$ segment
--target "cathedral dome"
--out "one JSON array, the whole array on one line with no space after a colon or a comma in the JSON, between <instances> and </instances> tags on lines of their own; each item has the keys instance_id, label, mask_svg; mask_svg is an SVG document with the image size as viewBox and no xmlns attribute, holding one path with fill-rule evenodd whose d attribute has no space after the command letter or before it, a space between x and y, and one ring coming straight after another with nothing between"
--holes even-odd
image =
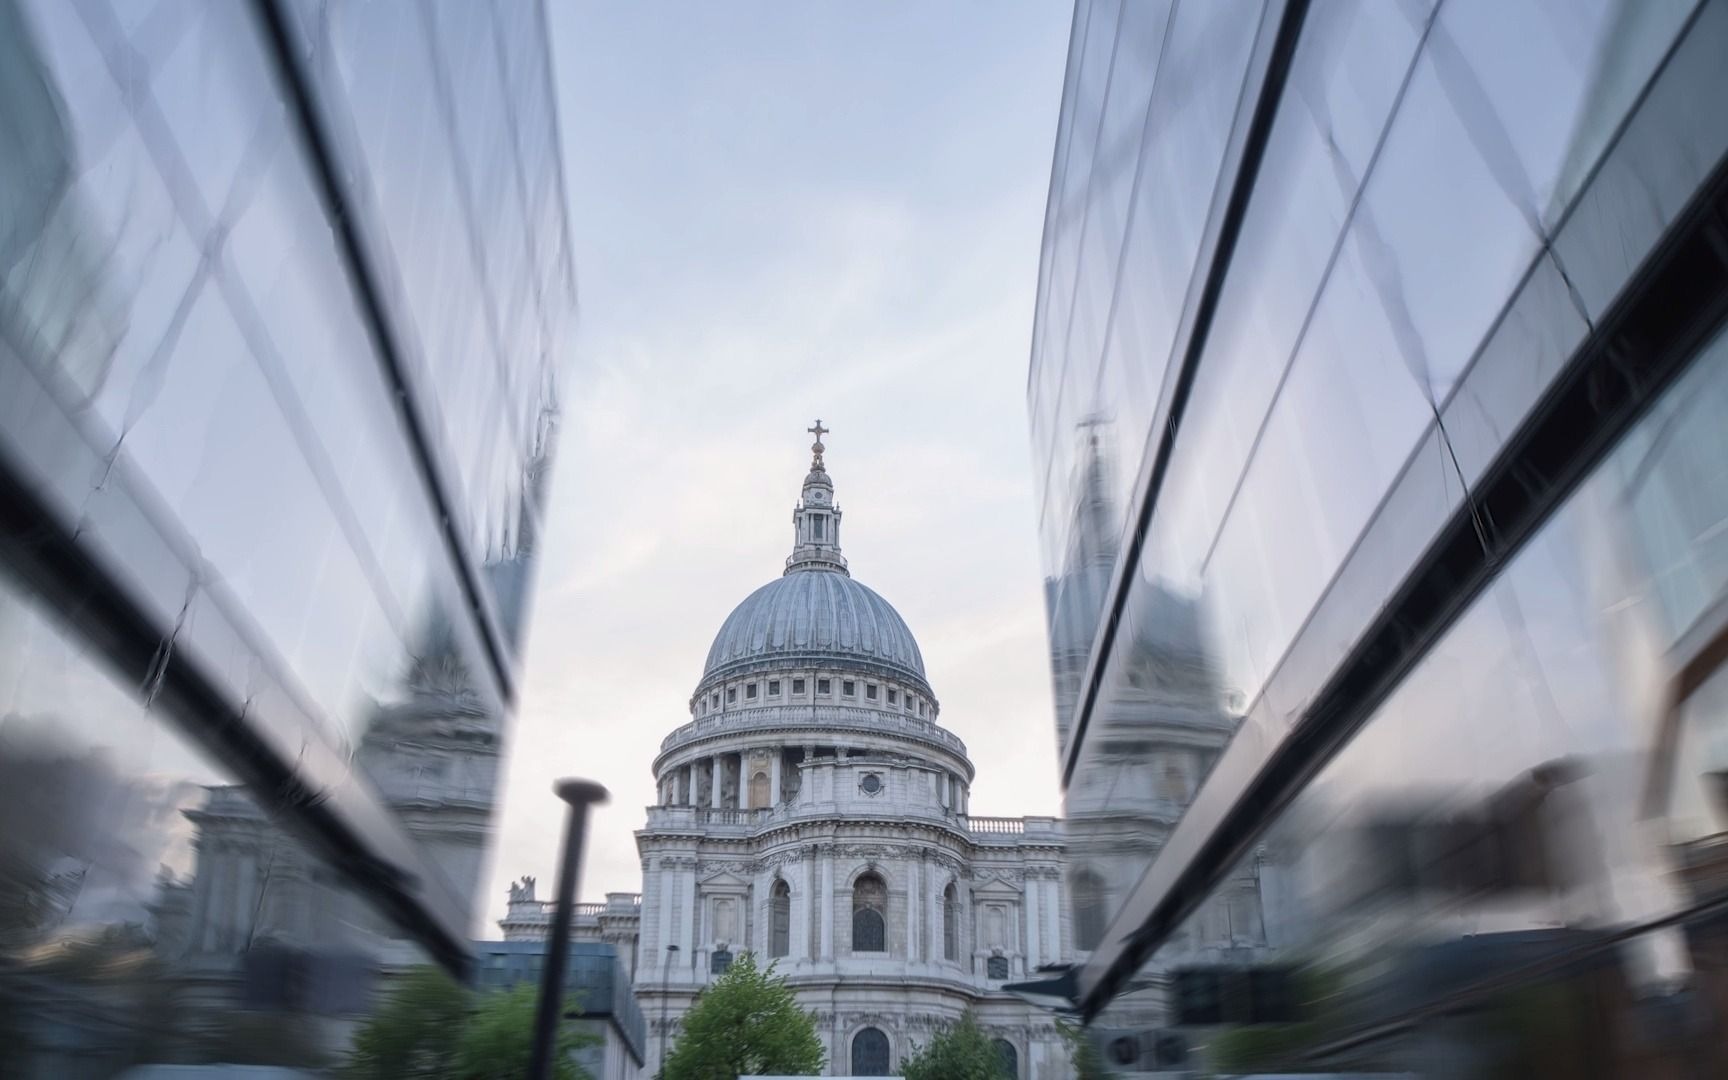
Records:
<instances>
[{"instance_id":1,"label":"cathedral dome","mask_svg":"<svg viewBox=\"0 0 1728 1080\"><path fill-rule=\"evenodd\" d=\"M888 668L923 685L926 681L920 649L905 621L884 598L840 570L790 569L786 575L754 591L726 618L709 651L702 678L704 683L762 661L783 660L824 664L854 662Z\"/></svg>"},{"instance_id":2,"label":"cathedral dome","mask_svg":"<svg viewBox=\"0 0 1728 1080\"><path fill-rule=\"evenodd\" d=\"M904 619L883 597L851 577L837 536L843 514L835 500L833 483L826 471L821 436L827 432L819 420L810 430L816 435L811 465L792 515L794 545L781 578L755 590L734 609L722 625L708 653L698 690L766 666L848 668L906 680L929 694L921 652Z\"/></svg>"}]
</instances>

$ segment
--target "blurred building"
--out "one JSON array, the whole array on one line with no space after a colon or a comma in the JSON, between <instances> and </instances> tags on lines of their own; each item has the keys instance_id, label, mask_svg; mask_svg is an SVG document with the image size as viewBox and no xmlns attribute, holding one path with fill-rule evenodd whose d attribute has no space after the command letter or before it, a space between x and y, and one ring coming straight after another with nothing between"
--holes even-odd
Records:
<instances>
[{"instance_id":1,"label":"blurred building","mask_svg":"<svg viewBox=\"0 0 1728 1080\"><path fill-rule=\"evenodd\" d=\"M579 929L572 942L565 983L565 1011L581 1010L575 1027L595 1038L595 1044L580 1051L579 1062L594 1080L632 1080L639 1075L646 1043L646 1024L633 994L629 970L612 944L586 939ZM546 955L544 940L476 941L477 986L486 992L511 989L522 984L538 987Z\"/></svg>"},{"instance_id":2,"label":"blurred building","mask_svg":"<svg viewBox=\"0 0 1728 1080\"><path fill-rule=\"evenodd\" d=\"M1213 4L1079 0L1074 17L1045 224L1028 382L1077 943L1075 1002L1098 1029L1172 1031L1200 1063L1232 1068L1385 1071L1427 1076L1692 1076L1723 1072L1724 955L1717 911L1728 887L1728 759L1723 758L1728 646L1728 260L1724 221L1728 2L1540 2L1235 0ZM1192 974L1261 971L1268 1001L1195 1004L1183 988L1252 984Z\"/></svg>"},{"instance_id":3,"label":"blurred building","mask_svg":"<svg viewBox=\"0 0 1728 1080\"><path fill-rule=\"evenodd\" d=\"M787 977L803 1007L814 1014L832 1075L890 1075L937 1030L971 1009L1017 1077L1039 1080L1069 1076L1069 1054L1051 1018L1003 988L1073 954L1073 936L1062 872L1065 837L1054 819L974 817L968 802L974 770L962 740L937 723L940 710L915 637L892 605L852 577L838 538L842 518L817 422L813 457L793 513L794 547L781 576L746 597L720 627L690 701L691 719L668 735L653 765L660 799L636 835L644 872L643 894L609 894L606 904L578 905L575 938L608 941L633 958L636 990L650 1029L647 1073L655 1073L699 994L746 950ZM532 879L522 879L501 925L510 940L544 936L550 904L536 899Z\"/></svg>"},{"instance_id":4,"label":"blurred building","mask_svg":"<svg viewBox=\"0 0 1728 1080\"><path fill-rule=\"evenodd\" d=\"M0 0L0 1072L8 1076L106 1076L138 1063L220 1061L313 1066L337 1059L383 977L418 962L470 974L478 879L493 822L499 756L506 746L556 418L556 389L575 304L545 21L537 4L119 3Z\"/></svg>"}]
</instances>

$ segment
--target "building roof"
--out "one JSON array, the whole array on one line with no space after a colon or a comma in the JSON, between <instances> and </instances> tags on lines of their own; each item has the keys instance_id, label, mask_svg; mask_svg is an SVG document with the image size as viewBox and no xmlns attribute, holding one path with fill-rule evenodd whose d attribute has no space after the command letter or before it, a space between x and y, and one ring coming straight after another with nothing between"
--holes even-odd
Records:
<instances>
[{"instance_id":1,"label":"building roof","mask_svg":"<svg viewBox=\"0 0 1728 1080\"><path fill-rule=\"evenodd\" d=\"M851 577L838 540L841 511L833 499L833 486L822 459L821 422L817 421L812 466L804 481L802 497L794 510L795 542L783 576L752 592L727 616L709 651L700 683L704 686L770 661L845 666L848 661L928 686L919 645L902 617L883 597Z\"/></svg>"},{"instance_id":2,"label":"building roof","mask_svg":"<svg viewBox=\"0 0 1728 1080\"><path fill-rule=\"evenodd\" d=\"M824 662L863 660L897 669L920 683L926 679L920 650L907 624L891 604L871 589L842 573L825 570L793 572L754 591L727 617L709 650L702 681L758 660L783 658Z\"/></svg>"}]
</instances>

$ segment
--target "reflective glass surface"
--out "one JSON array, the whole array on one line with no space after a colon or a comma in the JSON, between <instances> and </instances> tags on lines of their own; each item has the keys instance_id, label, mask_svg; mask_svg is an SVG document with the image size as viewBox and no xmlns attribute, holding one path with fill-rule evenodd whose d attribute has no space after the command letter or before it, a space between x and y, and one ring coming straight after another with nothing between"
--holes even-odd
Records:
<instances>
[{"instance_id":1,"label":"reflective glass surface","mask_svg":"<svg viewBox=\"0 0 1728 1080\"><path fill-rule=\"evenodd\" d=\"M1129 3L1118 21L1112 5L1087 5L1087 41L1107 27L1115 33L1112 63L1081 49L1078 88L1064 107L1064 124L1097 133L1065 147L1053 189L1045 252L1050 281L1036 320L1032 386L1035 439L1042 505L1041 520L1058 715L1066 720L1096 627L1132 483L1208 213L1258 22L1260 4L1178 5ZM1109 66L1098 88L1086 74L1088 62ZM1078 250L1071 270L1064 242ZM1101 105L1079 94L1104 93Z\"/></svg>"},{"instance_id":2,"label":"reflective glass surface","mask_svg":"<svg viewBox=\"0 0 1728 1080\"><path fill-rule=\"evenodd\" d=\"M1170 373L1171 345L1192 305L1207 208L1218 204L1225 135L1241 125L1259 85L1249 68L1257 6L1240 5L1228 30L1209 25L1228 5L1180 5L1169 19L1143 137L1134 205L1122 220L1119 271L1107 283L1109 324L1099 337L1054 337L1046 320L1091 309L1041 296L1029 396L1043 480L1041 520L1059 743L1072 768L1066 799L1081 850L1096 849L1114 910L1147 870L1231 742L1246 733L1264 761L1438 531L1601 314L1600 258L1618 240L1654 244L1634 200L1606 201L1597 184L1615 185L1628 156L1718 160L1724 144L1684 104L1721 88L1707 68L1723 33L1723 5L1599 3L1576 5L1331 1L1308 5L1226 275L1134 571L1111 593L1115 565L1142 509L1133 502ZM1180 85L1175 56L1211 55L1197 91L1160 127L1161 96ZM1044 256L1056 289L1063 231L1078 229L1083 215L1063 212L1048 221ZM1108 183L1077 196L1072 158L1053 180L1052 208L1071 198L1108 199ZM1083 741L1072 740L1083 675L1100 671ZM1107 619L1116 620L1113 651L1091 655ZM1618 290L1638 259L1615 251ZM1676 185L1661 211L1671 220L1686 196ZM1116 220L1109 201L1083 227Z\"/></svg>"},{"instance_id":3,"label":"reflective glass surface","mask_svg":"<svg viewBox=\"0 0 1728 1080\"><path fill-rule=\"evenodd\" d=\"M371 255L381 269L416 379L411 384L438 436L440 462L467 521L469 541L480 556L506 549L536 523L528 486L537 459L545 454L555 372L566 356L574 292L547 58L538 6L529 4L294 3L304 59L320 73L316 88L353 170L353 197L376 210L365 231ZM508 609L515 599L501 595L498 607Z\"/></svg>"},{"instance_id":4,"label":"reflective glass surface","mask_svg":"<svg viewBox=\"0 0 1728 1080\"><path fill-rule=\"evenodd\" d=\"M145 1062L333 1063L374 1001L373 982L430 960L460 970L492 816L554 424L551 410L574 302L548 56L539 6L0 0L0 801L0 1075L104 1077ZM255 1000L268 987L313 982L319 1001Z\"/></svg>"},{"instance_id":5,"label":"reflective glass surface","mask_svg":"<svg viewBox=\"0 0 1728 1080\"><path fill-rule=\"evenodd\" d=\"M145 687L120 685L36 597L0 575L0 822L0 1030L0 1073L9 1077L113 1076L145 1064L221 1062L311 1069L340 1061L350 1027L370 1010L377 981L426 961L327 861L149 703Z\"/></svg>"},{"instance_id":6,"label":"reflective glass surface","mask_svg":"<svg viewBox=\"0 0 1728 1080\"><path fill-rule=\"evenodd\" d=\"M1182 1026L1193 1051L1217 1069L1264 1071L1325 1068L1427 1077L1716 1075L1725 1069L1721 903L1728 893L1723 837L1728 834L1728 677L1721 660L1728 603L1728 338L1719 337L1431 650L1366 725L1274 822L1254 851L1139 973L1140 992L1124 995L1099 1021L1105 1028L1138 1024ZM1208 966L1286 971L1292 1013L1185 1020L1185 969Z\"/></svg>"}]
</instances>

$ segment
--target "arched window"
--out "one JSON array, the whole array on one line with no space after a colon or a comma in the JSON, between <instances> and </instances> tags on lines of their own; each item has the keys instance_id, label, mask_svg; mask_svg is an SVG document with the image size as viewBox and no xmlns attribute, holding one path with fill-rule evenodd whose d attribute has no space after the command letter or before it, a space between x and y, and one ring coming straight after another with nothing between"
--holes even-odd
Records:
<instances>
[{"instance_id":1,"label":"arched window","mask_svg":"<svg viewBox=\"0 0 1728 1080\"><path fill-rule=\"evenodd\" d=\"M783 880L776 880L771 891L770 906L770 958L789 956L790 918L791 895L788 884Z\"/></svg>"},{"instance_id":2,"label":"arched window","mask_svg":"<svg viewBox=\"0 0 1728 1080\"><path fill-rule=\"evenodd\" d=\"M959 931L960 911L956 887L951 882L945 889L943 895L943 938L944 960L953 961L959 960Z\"/></svg>"},{"instance_id":3,"label":"arched window","mask_svg":"<svg viewBox=\"0 0 1728 1080\"><path fill-rule=\"evenodd\" d=\"M1073 922L1076 948L1082 951L1093 951L1102 940L1107 920L1105 888L1102 879L1090 869L1080 869L1071 879Z\"/></svg>"},{"instance_id":4,"label":"arched window","mask_svg":"<svg viewBox=\"0 0 1728 1080\"><path fill-rule=\"evenodd\" d=\"M994 1039L993 1045L999 1056L1006 1075L1018 1080L1019 1075L1017 1050L1012 1043L1003 1039Z\"/></svg>"},{"instance_id":5,"label":"arched window","mask_svg":"<svg viewBox=\"0 0 1728 1080\"><path fill-rule=\"evenodd\" d=\"M770 781L767 773L759 770L751 778L749 788L749 808L766 808L770 806Z\"/></svg>"},{"instance_id":6,"label":"arched window","mask_svg":"<svg viewBox=\"0 0 1728 1080\"><path fill-rule=\"evenodd\" d=\"M1003 955L994 955L987 958L987 977L992 980L1006 980L1009 976L1009 960Z\"/></svg>"},{"instance_id":7,"label":"arched window","mask_svg":"<svg viewBox=\"0 0 1728 1080\"><path fill-rule=\"evenodd\" d=\"M1164 765L1159 786L1159 798L1183 804L1187 804L1189 797L1187 778L1180 764L1174 760L1167 760Z\"/></svg>"},{"instance_id":8,"label":"arched window","mask_svg":"<svg viewBox=\"0 0 1728 1080\"><path fill-rule=\"evenodd\" d=\"M864 1028L853 1037L851 1052L851 1076L890 1076L890 1049L888 1040L884 1033L875 1028Z\"/></svg>"},{"instance_id":9,"label":"arched window","mask_svg":"<svg viewBox=\"0 0 1728 1080\"><path fill-rule=\"evenodd\" d=\"M874 873L866 873L857 879L853 887L852 952L885 952L885 922L887 891L882 878Z\"/></svg>"}]
</instances>

